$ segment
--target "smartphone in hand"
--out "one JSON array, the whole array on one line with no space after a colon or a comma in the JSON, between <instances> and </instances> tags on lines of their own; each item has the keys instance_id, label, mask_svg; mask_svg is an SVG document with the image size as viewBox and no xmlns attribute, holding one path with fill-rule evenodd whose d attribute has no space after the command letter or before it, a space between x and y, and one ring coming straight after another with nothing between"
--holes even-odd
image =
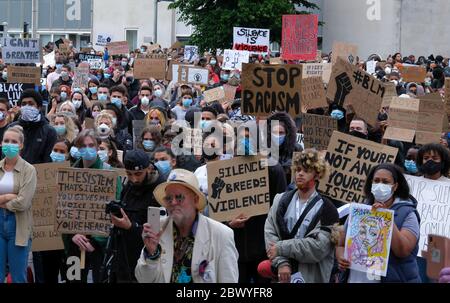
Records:
<instances>
[{"instance_id":1,"label":"smartphone in hand","mask_svg":"<svg viewBox=\"0 0 450 303\"><path fill-rule=\"evenodd\" d=\"M148 207L148 219L147 223L151 225L152 229L153 232L158 233L160 230L160 208L158 207Z\"/></svg>"}]
</instances>

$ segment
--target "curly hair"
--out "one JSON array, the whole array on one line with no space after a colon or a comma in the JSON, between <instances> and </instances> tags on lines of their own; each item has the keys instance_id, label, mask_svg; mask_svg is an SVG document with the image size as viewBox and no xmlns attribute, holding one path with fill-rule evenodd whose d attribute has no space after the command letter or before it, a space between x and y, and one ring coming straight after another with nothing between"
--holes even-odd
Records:
<instances>
[{"instance_id":1,"label":"curly hair","mask_svg":"<svg viewBox=\"0 0 450 303\"><path fill-rule=\"evenodd\" d=\"M328 171L328 165L325 160L321 158L318 151L314 149L307 149L300 153L298 159L293 159L292 164L293 162L293 168L300 167L304 168L307 171L313 171L317 174L319 179L322 179Z\"/></svg>"}]
</instances>

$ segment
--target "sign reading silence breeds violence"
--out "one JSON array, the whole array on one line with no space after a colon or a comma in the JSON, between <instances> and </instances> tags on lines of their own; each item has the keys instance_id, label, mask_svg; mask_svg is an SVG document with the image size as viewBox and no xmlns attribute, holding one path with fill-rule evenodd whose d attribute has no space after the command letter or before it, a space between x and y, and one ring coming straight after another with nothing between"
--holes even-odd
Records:
<instances>
[{"instance_id":1,"label":"sign reading silence breeds violence","mask_svg":"<svg viewBox=\"0 0 450 303\"><path fill-rule=\"evenodd\" d=\"M269 51L270 39L270 30L268 29L245 28L241 27L234 27L233 42L233 49L241 51L248 51L253 54L258 53L266 53Z\"/></svg>"},{"instance_id":2,"label":"sign reading silence breeds violence","mask_svg":"<svg viewBox=\"0 0 450 303\"><path fill-rule=\"evenodd\" d=\"M40 48L39 39L31 39L11 38L7 38L9 37L0 39L2 46L2 57L5 63L13 64L20 63L40 63Z\"/></svg>"},{"instance_id":3,"label":"sign reading silence breeds violence","mask_svg":"<svg viewBox=\"0 0 450 303\"><path fill-rule=\"evenodd\" d=\"M252 156L250 157L238 157L231 160L211 162L207 164L208 184L208 201L210 217L220 222L229 221L242 214L248 217L260 215L268 213L270 206L270 201L268 171L266 160L258 156Z\"/></svg>"},{"instance_id":4,"label":"sign reading silence breeds violence","mask_svg":"<svg viewBox=\"0 0 450 303\"><path fill-rule=\"evenodd\" d=\"M286 60L295 60L314 61L317 56L317 46L318 24L318 15L284 15L282 19L282 50L281 57Z\"/></svg>"},{"instance_id":5,"label":"sign reading silence breeds violence","mask_svg":"<svg viewBox=\"0 0 450 303\"><path fill-rule=\"evenodd\" d=\"M373 166L383 163L394 163L398 150L392 147L380 144L335 131L332 135L325 159L330 164L331 169L319 183L319 189L324 195L337 200L348 203L354 202L361 203L365 200L363 190L366 179L369 172Z\"/></svg>"},{"instance_id":6,"label":"sign reading silence breeds violence","mask_svg":"<svg viewBox=\"0 0 450 303\"><path fill-rule=\"evenodd\" d=\"M261 116L265 116L269 115L274 111L281 111L289 113L293 118L301 114L301 103L302 65L272 65L250 64L243 64L242 79L242 91L243 113L250 115Z\"/></svg>"},{"instance_id":7,"label":"sign reading silence breeds violence","mask_svg":"<svg viewBox=\"0 0 450 303\"><path fill-rule=\"evenodd\" d=\"M57 197L56 226L58 232L73 234L78 233L89 235L93 235L108 236L111 224L110 215L106 214L105 209L106 204L115 199L117 176L117 172L104 170L80 169L67 168L58 170L57 181Z\"/></svg>"}]
</instances>

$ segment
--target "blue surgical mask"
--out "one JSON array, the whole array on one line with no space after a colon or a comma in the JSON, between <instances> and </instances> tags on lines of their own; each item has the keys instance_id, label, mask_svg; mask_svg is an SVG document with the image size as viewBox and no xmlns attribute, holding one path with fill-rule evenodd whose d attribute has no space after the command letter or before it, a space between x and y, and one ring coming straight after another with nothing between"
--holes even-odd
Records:
<instances>
[{"instance_id":1,"label":"blue surgical mask","mask_svg":"<svg viewBox=\"0 0 450 303\"><path fill-rule=\"evenodd\" d=\"M122 108L122 102L120 98L112 98L111 101L111 103L120 109Z\"/></svg>"},{"instance_id":2,"label":"blue surgical mask","mask_svg":"<svg viewBox=\"0 0 450 303\"><path fill-rule=\"evenodd\" d=\"M166 160L162 161L159 161L155 163L155 165L162 174L164 175L168 174L171 171L172 167L171 169L170 161Z\"/></svg>"},{"instance_id":3,"label":"blue surgical mask","mask_svg":"<svg viewBox=\"0 0 450 303\"><path fill-rule=\"evenodd\" d=\"M97 153L101 161L107 163L109 159L108 152L107 150L99 150L98 153Z\"/></svg>"},{"instance_id":4,"label":"blue surgical mask","mask_svg":"<svg viewBox=\"0 0 450 303\"><path fill-rule=\"evenodd\" d=\"M413 160L405 160L405 161L404 165L408 173L416 174L418 171L418 169L415 161Z\"/></svg>"},{"instance_id":5,"label":"blue surgical mask","mask_svg":"<svg viewBox=\"0 0 450 303\"><path fill-rule=\"evenodd\" d=\"M221 77L221 80L225 82L229 80L229 74L223 74L219 77Z\"/></svg>"},{"instance_id":6,"label":"blue surgical mask","mask_svg":"<svg viewBox=\"0 0 450 303\"><path fill-rule=\"evenodd\" d=\"M282 135L278 136L279 135L273 135L273 139L276 144L278 144L278 146L281 146L285 141L286 135Z\"/></svg>"},{"instance_id":7,"label":"blue surgical mask","mask_svg":"<svg viewBox=\"0 0 450 303\"><path fill-rule=\"evenodd\" d=\"M92 94L96 94L98 90L98 89L95 85L94 87L90 87L89 90L91 93Z\"/></svg>"},{"instance_id":8,"label":"blue surgical mask","mask_svg":"<svg viewBox=\"0 0 450 303\"><path fill-rule=\"evenodd\" d=\"M213 65L215 65L217 63L216 60L210 60L210 64Z\"/></svg>"},{"instance_id":9,"label":"blue surgical mask","mask_svg":"<svg viewBox=\"0 0 450 303\"><path fill-rule=\"evenodd\" d=\"M372 186L371 191L374 197L377 202L384 203L388 201L393 195L393 185L380 183L373 183Z\"/></svg>"},{"instance_id":10,"label":"blue surgical mask","mask_svg":"<svg viewBox=\"0 0 450 303\"><path fill-rule=\"evenodd\" d=\"M211 122L211 121L206 120L202 120L200 123L200 128L203 130L208 130L210 128Z\"/></svg>"},{"instance_id":11,"label":"blue surgical mask","mask_svg":"<svg viewBox=\"0 0 450 303\"><path fill-rule=\"evenodd\" d=\"M21 108L21 118L23 121L30 122L38 122L40 119L41 118L40 111L36 108L32 106L27 105L22 107Z\"/></svg>"},{"instance_id":12,"label":"blue surgical mask","mask_svg":"<svg viewBox=\"0 0 450 303\"><path fill-rule=\"evenodd\" d=\"M153 140L143 140L143 145L145 150L149 150L150 151L154 150L154 149L156 145L155 141Z\"/></svg>"},{"instance_id":13,"label":"blue surgical mask","mask_svg":"<svg viewBox=\"0 0 450 303\"><path fill-rule=\"evenodd\" d=\"M112 76L108 73L104 73L104 78L106 79L108 79Z\"/></svg>"},{"instance_id":14,"label":"blue surgical mask","mask_svg":"<svg viewBox=\"0 0 450 303\"><path fill-rule=\"evenodd\" d=\"M4 121L6 119L6 115L2 112L0 112L0 121Z\"/></svg>"},{"instance_id":15,"label":"blue surgical mask","mask_svg":"<svg viewBox=\"0 0 450 303\"><path fill-rule=\"evenodd\" d=\"M159 98L163 95L163 94L162 90L158 89L156 91L155 89L154 95Z\"/></svg>"},{"instance_id":16,"label":"blue surgical mask","mask_svg":"<svg viewBox=\"0 0 450 303\"><path fill-rule=\"evenodd\" d=\"M61 136L62 135L66 134L66 126L64 125L60 125L62 126L54 126L54 130L55 129L57 134Z\"/></svg>"},{"instance_id":17,"label":"blue surgical mask","mask_svg":"<svg viewBox=\"0 0 450 303\"><path fill-rule=\"evenodd\" d=\"M190 107L192 104L193 100L191 99L183 99L183 106L186 107Z\"/></svg>"},{"instance_id":18,"label":"blue surgical mask","mask_svg":"<svg viewBox=\"0 0 450 303\"><path fill-rule=\"evenodd\" d=\"M3 144L2 147L2 151L6 158L11 159L15 158L19 154L20 150L20 148L18 144Z\"/></svg>"},{"instance_id":19,"label":"blue surgical mask","mask_svg":"<svg viewBox=\"0 0 450 303\"><path fill-rule=\"evenodd\" d=\"M65 92L61 92L60 96L62 101L65 101L67 98L67 93Z\"/></svg>"},{"instance_id":20,"label":"blue surgical mask","mask_svg":"<svg viewBox=\"0 0 450 303\"><path fill-rule=\"evenodd\" d=\"M99 101L103 101L103 102L107 101L108 97L107 94L103 93L99 94L98 93L98 97L97 95Z\"/></svg>"},{"instance_id":21,"label":"blue surgical mask","mask_svg":"<svg viewBox=\"0 0 450 303\"><path fill-rule=\"evenodd\" d=\"M344 118L344 113L340 110L336 110L338 109L331 111L331 117L336 120L340 120Z\"/></svg>"},{"instance_id":22,"label":"blue surgical mask","mask_svg":"<svg viewBox=\"0 0 450 303\"><path fill-rule=\"evenodd\" d=\"M81 155L78 148L74 146L70 149L70 153L73 158L78 160L79 159L81 158Z\"/></svg>"},{"instance_id":23,"label":"blue surgical mask","mask_svg":"<svg viewBox=\"0 0 450 303\"><path fill-rule=\"evenodd\" d=\"M79 152L83 160L90 161L92 161L96 159L97 157L97 150L94 148L89 147L85 148L81 148Z\"/></svg>"},{"instance_id":24,"label":"blue surgical mask","mask_svg":"<svg viewBox=\"0 0 450 303\"><path fill-rule=\"evenodd\" d=\"M50 156L52 160L52 162L60 163L65 161L66 159L65 154L63 154L52 151L50 155Z\"/></svg>"}]
</instances>

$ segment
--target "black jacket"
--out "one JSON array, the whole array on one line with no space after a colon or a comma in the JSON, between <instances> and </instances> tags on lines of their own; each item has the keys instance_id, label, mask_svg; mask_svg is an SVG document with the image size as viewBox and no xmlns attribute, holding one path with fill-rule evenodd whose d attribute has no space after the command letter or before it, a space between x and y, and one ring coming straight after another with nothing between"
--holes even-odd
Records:
<instances>
[{"instance_id":1,"label":"black jacket","mask_svg":"<svg viewBox=\"0 0 450 303\"><path fill-rule=\"evenodd\" d=\"M52 83L52 87L51 87L52 89L55 88L59 87L61 85L66 85L70 87L72 86L73 82L73 80L69 77L68 81L64 81L61 76L60 78L56 80ZM68 98L70 97L69 95Z\"/></svg>"},{"instance_id":2,"label":"black jacket","mask_svg":"<svg viewBox=\"0 0 450 303\"><path fill-rule=\"evenodd\" d=\"M129 110L129 112L131 116L132 120L144 120L144 119L146 115L141 109L139 105L137 105L133 107Z\"/></svg>"},{"instance_id":3,"label":"black jacket","mask_svg":"<svg viewBox=\"0 0 450 303\"><path fill-rule=\"evenodd\" d=\"M57 139L57 135L55 130L48 122L44 115L42 113L40 122L27 122L20 119L16 122L12 123L9 127L19 125L23 127L25 137L23 150L21 152L21 157L31 164L49 163L52 162L50 155Z\"/></svg>"},{"instance_id":4,"label":"black jacket","mask_svg":"<svg viewBox=\"0 0 450 303\"><path fill-rule=\"evenodd\" d=\"M126 129L122 130L116 130L115 137L110 137L109 139L113 141L116 145L117 149L125 152L125 151L133 149L133 140L132 136L128 133Z\"/></svg>"},{"instance_id":5,"label":"black jacket","mask_svg":"<svg viewBox=\"0 0 450 303\"><path fill-rule=\"evenodd\" d=\"M128 91L128 98L130 101L135 97L137 96L140 88L140 84L139 80L134 79L134 81L129 85L127 85L128 83L125 85Z\"/></svg>"}]
</instances>

